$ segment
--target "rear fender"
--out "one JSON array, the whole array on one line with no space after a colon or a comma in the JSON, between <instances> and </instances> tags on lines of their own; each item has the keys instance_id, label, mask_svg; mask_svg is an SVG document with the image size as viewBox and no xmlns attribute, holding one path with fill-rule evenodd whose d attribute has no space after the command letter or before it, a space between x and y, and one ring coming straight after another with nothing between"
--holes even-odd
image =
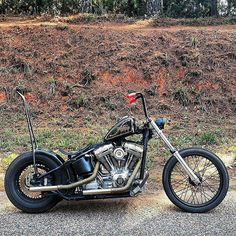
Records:
<instances>
[{"instance_id":1,"label":"rear fender","mask_svg":"<svg viewBox=\"0 0 236 236\"><path fill-rule=\"evenodd\" d=\"M36 157L37 159L37 154L41 155L54 160L58 165L59 166L63 164L65 162L63 158L59 155L51 151L47 151L42 149L42 150L40 149L36 149L38 150L35 150Z\"/></svg>"},{"instance_id":2,"label":"rear fender","mask_svg":"<svg viewBox=\"0 0 236 236\"><path fill-rule=\"evenodd\" d=\"M35 150L36 159L37 159L37 155L40 155L46 158L53 159L54 162L58 164L58 167L64 164L65 162L65 160L59 155L51 151L49 151L41 149L36 149L38 150ZM62 168L64 169L61 169L61 176L62 180L61 184L65 184L69 181L67 180L74 181L75 178L73 174L70 169L66 168Z\"/></svg>"}]
</instances>

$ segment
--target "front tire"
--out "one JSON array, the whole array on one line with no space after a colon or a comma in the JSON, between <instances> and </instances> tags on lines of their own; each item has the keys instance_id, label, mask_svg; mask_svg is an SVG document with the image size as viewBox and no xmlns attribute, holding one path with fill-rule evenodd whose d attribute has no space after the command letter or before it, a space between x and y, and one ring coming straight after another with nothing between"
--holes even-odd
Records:
<instances>
[{"instance_id":1,"label":"front tire","mask_svg":"<svg viewBox=\"0 0 236 236\"><path fill-rule=\"evenodd\" d=\"M189 148L180 151L180 155L199 178L201 182L197 187L191 180L186 173L183 168L174 156L170 158L165 166L163 173L163 178L162 178L164 189L168 197L175 205L184 210L188 212L197 213L201 213L206 212L214 208L220 204L226 196L228 190L229 184L229 179L227 170L225 166L221 160L213 153L207 150L200 148Z\"/></svg>"},{"instance_id":2,"label":"front tire","mask_svg":"<svg viewBox=\"0 0 236 236\"><path fill-rule=\"evenodd\" d=\"M53 195L48 195L48 193L36 192L30 192L26 183L28 179L32 176L33 168L33 163L32 152L28 152L23 154L18 157L11 163L6 172L5 179L5 190L8 197L14 206L23 211L29 213L40 213L45 212L49 210L57 204L61 199L60 197ZM36 165L38 169L41 174L45 173L59 166L53 160L41 155L36 154ZM49 175L47 179L47 185L59 184L61 180L59 173L54 172L54 174Z\"/></svg>"}]
</instances>

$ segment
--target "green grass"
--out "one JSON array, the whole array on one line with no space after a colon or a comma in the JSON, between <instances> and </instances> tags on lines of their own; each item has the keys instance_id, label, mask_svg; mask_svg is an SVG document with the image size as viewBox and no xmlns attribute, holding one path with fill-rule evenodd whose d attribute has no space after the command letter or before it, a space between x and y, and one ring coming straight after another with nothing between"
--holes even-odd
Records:
<instances>
[{"instance_id":1,"label":"green grass","mask_svg":"<svg viewBox=\"0 0 236 236\"><path fill-rule=\"evenodd\" d=\"M58 30L65 31L63 30L68 30L69 28L70 27L66 24L62 24L64 25L57 25L54 27Z\"/></svg>"},{"instance_id":2,"label":"green grass","mask_svg":"<svg viewBox=\"0 0 236 236\"><path fill-rule=\"evenodd\" d=\"M80 129L66 128L55 129L51 128L37 129L36 132L37 141L40 148L57 151L60 148L70 150L77 150L89 144L93 144L102 141L104 136L107 131L107 128L97 125L93 125L89 122L85 123L85 128ZM187 133L180 129L178 133L169 133L168 138L173 145L179 149L194 146L206 146L213 151L217 149L220 144L227 144L229 140L225 138L223 130L219 129L208 131L203 131L196 135L194 131ZM22 133L6 128L1 133L1 142L0 146L4 153L9 152L13 154L1 157L1 162L0 171L1 173L17 155L16 153L21 153L31 148L28 134L25 128ZM169 151L165 146L161 139L152 139L149 144L147 166L149 170L157 167L154 167L154 163L167 160L171 155ZM136 140L141 137L137 135L134 139ZM171 129L176 130L176 126Z\"/></svg>"},{"instance_id":3,"label":"green grass","mask_svg":"<svg viewBox=\"0 0 236 236\"><path fill-rule=\"evenodd\" d=\"M10 163L19 155L15 153L11 153L10 155L7 155L0 159L0 173L1 173L5 172L6 168L10 165Z\"/></svg>"},{"instance_id":4,"label":"green grass","mask_svg":"<svg viewBox=\"0 0 236 236\"><path fill-rule=\"evenodd\" d=\"M108 128L97 125L93 125L89 122L85 123L85 127L80 129L76 128L49 128L37 129L35 132L39 147L54 150L61 148L67 149L76 150L90 143L93 144L98 142L102 140ZM178 133L175 132L168 135L169 139L173 145L179 148L184 147L195 145L216 145L227 142L227 138L225 138L224 133L222 129L217 129L213 130L205 131L204 130L196 135L194 131L187 133L181 129ZM8 128L2 129L1 136L1 141L0 146L3 151L22 151L30 149L29 135L25 127L21 132ZM152 140L150 143L150 150L152 150L152 146L157 147L161 146L161 140L159 139L157 140ZM173 130L176 130L176 127L173 127Z\"/></svg>"},{"instance_id":5,"label":"green grass","mask_svg":"<svg viewBox=\"0 0 236 236\"><path fill-rule=\"evenodd\" d=\"M223 130L221 129L217 129L212 131L207 131L201 134L199 138L199 143L204 145L205 144L211 145L214 144L218 144L220 139L221 141L223 137L224 138L223 134Z\"/></svg>"},{"instance_id":6,"label":"green grass","mask_svg":"<svg viewBox=\"0 0 236 236\"><path fill-rule=\"evenodd\" d=\"M128 17L122 14L105 14L101 15L95 14L85 14L81 15L81 14L79 15L74 17L66 20L66 23L71 24L90 23L107 22L130 23L134 23L138 21L139 19L140 18L136 18Z\"/></svg>"},{"instance_id":7,"label":"green grass","mask_svg":"<svg viewBox=\"0 0 236 236\"><path fill-rule=\"evenodd\" d=\"M38 144L38 146L43 148L50 149L54 150L59 148L72 149L77 149L82 147L88 144L92 144L98 142L102 137L98 135L91 130L87 132L82 131L78 130L66 129L55 130L45 129L41 129L36 131L36 137ZM28 133L16 133L9 129L5 129L2 133L3 139L2 137L1 148L7 151L18 150L24 150L30 148L30 142Z\"/></svg>"},{"instance_id":8,"label":"green grass","mask_svg":"<svg viewBox=\"0 0 236 236\"><path fill-rule=\"evenodd\" d=\"M191 18L178 18L158 17L153 19L152 25L157 27L160 26L175 26L179 25L192 26L202 26L219 25L230 24L228 25L235 24L236 24L236 18L234 17L219 17L217 18L213 17L209 17Z\"/></svg>"},{"instance_id":9,"label":"green grass","mask_svg":"<svg viewBox=\"0 0 236 236\"><path fill-rule=\"evenodd\" d=\"M107 130L103 126L95 127L90 123L86 125L86 131L70 129L61 129L57 130L51 129L41 129L37 130L37 139L40 147L46 149L50 149L55 151L59 148L74 150L76 150L90 143L91 144L101 141ZM227 153L229 152L234 154L236 159L236 151L235 140L229 141L223 134L223 130L217 128L216 130L203 132L196 136L192 133L187 134L182 132L178 135L173 134L167 135L172 144L179 149L196 145L207 145L208 148L214 151L219 150L223 153ZM0 145L3 149L10 151L10 154L0 154L0 175L4 172L11 162L22 152L30 149L28 133L18 134L9 129L5 129L2 133L4 142ZM152 139L149 144L148 151L148 156L146 165L148 170L160 170L157 164L164 163L170 158L171 154L167 148L166 148L161 139ZM3 189L3 178L0 176L0 190ZM133 139L138 139L138 136Z\"/></svg>"}]
</instances>

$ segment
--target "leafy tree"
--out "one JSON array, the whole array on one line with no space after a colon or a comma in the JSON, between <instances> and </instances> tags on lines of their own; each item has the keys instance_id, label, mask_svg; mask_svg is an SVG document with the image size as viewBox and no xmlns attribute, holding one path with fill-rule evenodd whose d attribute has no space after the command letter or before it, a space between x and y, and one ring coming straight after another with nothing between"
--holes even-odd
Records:
<instances>
[{"instance_id":1,"label":"leafy tree","mask_svg":"<svg viewBox=\"0 0 236 236\"><path fill-rule=\"evenodd\" d=\"M226 15L236 15L236 0L227 0L227 10Z\"/></svg>"},{"instance_id":2,"label":"leafy tree","mask_svg":"<svg viewBox=\"0 0 236 236\"><path fill-rule=\"evenodd\" d=\"M194 17L217 16L219 10L220 14L231 15L236 14L236 0L226 0L226 4L219 0L0 0L0 13L13 13L17 14L21 13L26 14L41 14L43 13L60 14L74 13L83 12L100 14L109 13L118 13L125 14L129 16L135 16L154 15L157 13L163 13L167 16L172 17Z\"/></svg>"},{"instance_id":3,"label":"leafy tree","mask_svg":"<svg viewBox=\"0 0 236 236\"><path fill-rule=\"evenodd\" d=\"M211 11L212 1L214 0L165 0L164 3L164 12L167 16L172 17L202 17L209 16L211 15Z\"/></svg>"}]
</instances>

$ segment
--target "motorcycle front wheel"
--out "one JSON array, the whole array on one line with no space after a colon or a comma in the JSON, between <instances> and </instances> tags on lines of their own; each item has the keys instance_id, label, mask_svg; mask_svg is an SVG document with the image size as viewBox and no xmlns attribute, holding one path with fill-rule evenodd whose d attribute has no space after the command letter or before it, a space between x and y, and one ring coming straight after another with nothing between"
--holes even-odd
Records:
<instances>
[{"instance_id":1,"label":"motorcycle front wheel","mask_svg":"<svg viewBox=\"0 0 236 236\"><path fill-rule=\"evenodd\" d=\"M198 177L201 183L197 185L191 180L181 165L173 155L166 164L163 172L163 176L162 180L164 189L169 199L177 206L185 211L195 213L202 213L211 210L217 206L222 202L226 195L228 190L229 184L229 179L227 170L220 158L213 153L205 149L199 148L189 148L180 151L180 154L185 161Z\"/></svg>"},{"instance_id":2,"label":"motorcycle front wheel","mask_svg":"<svg viewBox=\"0 0 236 236\"><path fill-rule=\"evenodd\" d=\"M33 162L32 153L28 152L23 154L18 157L11 163L6 172L5 179L5 190L8 197L11 202L19 209L25 212L30 213L39 213L47 211L56 205L61 199L60 197L51 194L51 195L46 192L33 192L29 191L30 180L34 174ZM49 171L59 166L51 159L41 155L36 155L36 164L39 175L44 174ZM60 184L62 176L60 173L55 173L49 175L43 179L43 185L51 185Z\"/></svg>"}]
</instances>

